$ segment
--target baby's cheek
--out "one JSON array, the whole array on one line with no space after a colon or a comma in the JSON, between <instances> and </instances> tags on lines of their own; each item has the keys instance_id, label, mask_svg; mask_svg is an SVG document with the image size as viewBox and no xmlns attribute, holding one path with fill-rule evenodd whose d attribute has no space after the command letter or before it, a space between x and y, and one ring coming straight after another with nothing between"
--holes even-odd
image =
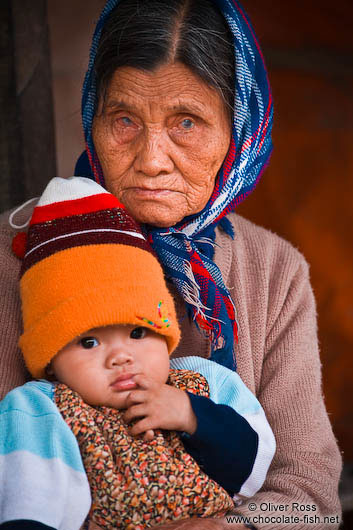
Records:
<instances>
[{"instance_id":1,"label":"baby's cheek","mask_svg":"<svg viewBox=\"0 0 353 530\"><path fill-rule=\"evenodd\" d=\"M169 375L170 365L169 359L169 355L167 356L163 356L163 358L159 360L158 364L157 364L155 373L157 381L162 384L166 383Z\"/></svg>"}]
</instances>

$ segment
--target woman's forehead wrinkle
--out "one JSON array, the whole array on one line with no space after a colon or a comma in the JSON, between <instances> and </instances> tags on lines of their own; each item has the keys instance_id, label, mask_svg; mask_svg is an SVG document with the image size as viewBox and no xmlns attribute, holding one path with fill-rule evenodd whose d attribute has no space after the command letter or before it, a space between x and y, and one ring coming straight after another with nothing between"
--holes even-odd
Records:
<instances>
[{"instance_id":1,"label":"woman's forehead wrinkle","mask_svg":"<svg viewBox=\"0 0 353 530\"><path fill-rule=\"evenodd\" d=\"M214 94L214 89L208 86L194 75L182 64L172 67L160 67L157 71L151 72L145 72L129 67L123 67L117 70L113 76L107 91L107 104L111 98L113 99L129 99L136 101L141 98L155 99L159 101L165 100L174 105L176 99L179 104L195 103L207 99L211 99Z\"/></svg>"},{"instance_id":2,"label":"woman's forehead wrinkle","mask_svg":"<svg viewBox=\"0 0 353 530\"><path fill-rule=\"evenodd\" d=\"M208 115L212 107L212 97L206 99L205 105L196 94L188 93L184 95L178 94L175 98L163 95L148 97L150 96L141 96L135 93L125 93L119 90L119 93L108 95L105 105L105 109L110 111L119 110L125 110L134 112L138 112L148 107L150 111L157 110L170 114L192 114L202 116Z\"/></svg>"},{"instance_id":3,"label":"woman's forehead wrinkle","mask_svg":"<svg viewBox=\"0 0 353 530\"><path fill-rule=\"evenodd\" d=\"M160 98L158 102L160 108L168 112L177 113L185 113L204 114L208 109L198 101L197 103L191 100L188 101L186 97L186 101L183 100L179 102L171 103L169 98L168 103L164 105ZM122 99L111 99L106 102L105 108L113 110L116 109L137 111L139 109L133 101L125 101ZM146 103L145 99L143 103Z\"/></svg>"}]
</instances>

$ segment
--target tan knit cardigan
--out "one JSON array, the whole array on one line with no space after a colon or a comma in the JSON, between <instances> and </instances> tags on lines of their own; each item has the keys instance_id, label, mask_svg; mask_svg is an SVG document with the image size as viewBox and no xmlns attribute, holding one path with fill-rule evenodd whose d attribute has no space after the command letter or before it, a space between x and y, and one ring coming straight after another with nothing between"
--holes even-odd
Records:
<instances>
[{"instance_id":1,"label":"tan knit cardigan","mask_svg":"<svg viewBox=\"0 0 353 530\"><path fill-rule=\"evenodd\" d=\"M339 524L334 522L335 516L341 516L338 495L338 483L341 467L341 458L324 405L321 387L321 370L318 347L315 303L309 280L308 266L302 255L288 243L274 234L253 224L233 213L229 217L236 231L234 240L217 228L215 260L231 293L237 309L239 328L239 341L236 352L239 375L261 403L276 437L277 451L262 490L251 500L258 507L253 511L249 510L248 500L236 508L238 513L255 517L254 524L258 529L295 530L312 528L318 530L338 528ZM20 300L18 290L19 260L11 253L11 241L15 231L8 226L8 213L0 215L0 397L12 388L24 382L26 374L17 343L21 328ZM174 292L182 331L182 340L174 356L196 355L208 357L209 345L186 316L183 301ZM31 216L31 205L14 218L19 224ZM288 522L291 516L299 518L302 522ZM315 517L313 525L304 515ZM305 504L311 511L302 511ZM331 525L327 516L333 516ZM282 523L284 516L289 518Z\"/></svg>"}]
</instances>

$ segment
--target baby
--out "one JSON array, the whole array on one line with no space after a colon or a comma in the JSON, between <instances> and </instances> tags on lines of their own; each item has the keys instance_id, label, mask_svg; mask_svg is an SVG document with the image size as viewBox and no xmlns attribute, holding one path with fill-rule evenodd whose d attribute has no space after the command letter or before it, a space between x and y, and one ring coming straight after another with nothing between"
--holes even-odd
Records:
<instances>
[{"instance_id":1,"label":"baby","mask_svg":"<svg viewBox=\"0 0 353 530\"><path fill-rule=\"evenodd\" d=\"M20 280L24 327L20 343L29 372L37 379L10 392L0 404L0 482L1 486L0 525L6 522L6 528L19 528L23 521L30 522L30 528L77 530L87 518L103 528L140 529L191 516L221 516L235 505L232 501L251 496L261 487L275 450L274 438L261 406L236 373L208 360L193 356L169 360L180 338L173 300L166 286L161 268L141 230L115 197L89 179L74 177L70 179L55 178L48 185L33 213L28 233Z\"/></svg>"}]
</instances>

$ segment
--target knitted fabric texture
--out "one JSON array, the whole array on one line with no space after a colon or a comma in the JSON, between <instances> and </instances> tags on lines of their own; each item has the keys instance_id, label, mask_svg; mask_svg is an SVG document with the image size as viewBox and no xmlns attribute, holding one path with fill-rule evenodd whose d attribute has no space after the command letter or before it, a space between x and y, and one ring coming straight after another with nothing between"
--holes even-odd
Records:
<instances>
[{"instance_id":1,"label":"knitted fabric texture","mask_svg":"<svg viewBox=\"0 0 353 530\"><path fill-rule=\"evenodd\" d=\"M20 285L24 330L20 343L27 367L34 377L43 377L45 367L58 351L82 333L94 328L115 324L134 324L148 327L165 336L170 354L178 343L180 334L175 312L173 300L166 287L162 268L136 222L132 219L117 199L92 180L78 177L68 179L54 178L48 185L33 213L28 231L26 252L22 264Z\"/></svg>"},{"instance_id":2,"label":"knitted fabric texture","mask_svg":"<svg viewBox=\"0 0 353 530\"><path fill-rule=\"evenodd\" d=\"M249 20L238 0L213 0L224 16L234 37L235 81L234 92L235 96L232 135L228 154L217 176L213 193L204 209L168 229L149 228L149 238L167 274L173 281L197 324L212 342L212 359L230 368L236 368L234 345L238 336L238 326L234 304L220 272L212 258L201 251L198 242L204 231L218 223L252 192L268 162L272 149L271 134L273 115L273 105L270 87L262 52ZM92 139L92 124L97 104L96 81L94 70L94 63L103 27L113 9L119 4L119 0L108 0L97 24L91 48L89 64L84 83L82 101L82 116L87 152L94 178L104 186L104 177Z\"/></svg>"},{"instance_id":3,"label":"knitted fabric texture","mask_svg":"<svg viewBox=\"0 0 353 530\"><path fill-rule=\"evenodd\" d=\"M195 460L186 452L181 441L175 431L155 431L155 438L150 442L144 442L142 436L136 437L129 435L128 426L123 420L121 411L105 407L92 407L84 403L78 394L69 389L66 385L60 384L55 387L55 401L64 419L77 439L91 489L92 501L90 519L101 527L109 529L123 528L127 530L137 530L193 516L210 517L223 515L234 507L233 501L224 489L202 472ZM168 383L183 390L209 397L208 381L201 375L187 370L170 370Z\"/></svg>"}]
</instances>

